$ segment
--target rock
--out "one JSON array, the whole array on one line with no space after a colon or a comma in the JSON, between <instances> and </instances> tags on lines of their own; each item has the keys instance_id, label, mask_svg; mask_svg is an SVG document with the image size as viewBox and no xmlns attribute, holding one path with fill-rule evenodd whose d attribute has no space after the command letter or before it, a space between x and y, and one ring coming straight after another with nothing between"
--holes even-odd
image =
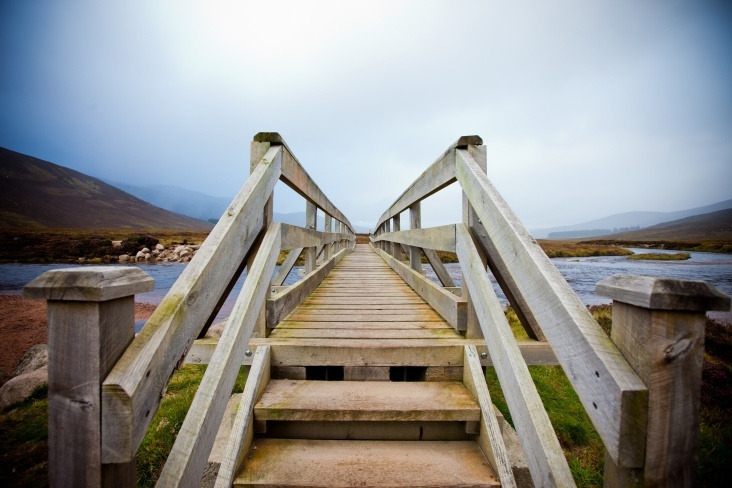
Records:
<instances>
[{"instance_id":1,"label":"rock","mask_svg":"<svg viewBox=\"0 0 732 488\"><path fill-rule=\"evenodd\" d=\"M47 365L41 368L15 377L10 380L0 388L0 410L4 409L10 406L23 401L30 397L33 392L36 388L48 383L48 372Z\"/></svg>"},{"instance_id":2,"label":"rock","mask_svg":"<svg viewBox=\"0 0 732 488\"><path fill-rule=\"evenodd\" d=\"M31 372L46 366L48 363L48 349L47 344L37 344L28 349L12 372L12 376L18 376L26 373Z\"/></svg>"},{"instance_id":3,"label":"rock","mask_svg":"<svg viewBox=\"0 0 732 488\"><path fill-rule=\"evenodd\" d=\"M130 256L126 254L125 254L118 256L118 261L121 262L127 262L130 260Z\"/></svg>"},{"instance_id":4,"label":"rock","mask_svg":"<svg viewBox=\"0 0 732 488\"><path fill-rule=\"evenodd\" d=\"M141 252L143 251L138 251L135 257L137 258L135 259L144 259L145 253Z\"/></svg>"},{"instance_id":5,"label":"rock","mask_svg":"<svg viewBox=\"0 0 732 488\"><path fill-rule=\"evenodd\" d=\"M183 249L179 254L181 258L185 257L191 254L190 250L188 249Z\"/></svg>"},{"instance_id":6,"label":"rock","mask_svg":"<svg viewBox=\"0 0 732 488\"><path fill-rule=\"evenodd\" d=\"M228 322L228 318L225 319L214 324L210 326L205 335L206 338L219 338L221 337L226 326Z\"/></svg>"},{"instance_id":7,"label":"rock","mask_svg":"<svg viewBox=\"0 0 732 488\"><path fill-rule=\"evenodd\" d=\"M112 247L114 248L118 248L122 246L122 241L120 240L116 241L111 241L112 243Z\"/></svg>"},{"instance_id":8,"label":"rock","mask_svg":"<svg viewBox=\"0 0 732 488\"><path fill-rule=\"evenodd\" d=\"M161 244L156 244L155 248L156 248L157 251L162 251L166 248Z\"/></svg>"},{"instance_id":9,"label":"rock","mask_svg":"<svg viewBox=\"0 0 732 488\"><path fill-rule=\"evenodd\" d=\"M154 250L153 250L151 254L155 256L158 256L160 253L160 251L156 249Z\"/></svg>"},{"instance_id":10,"label":"rock","mask_svg":"<svg viewBox=\"0 0 732 488\"><path fill-rule=\"evenodd\" d=\"M196 250L200 249L201 245L193 245L189 247L191 248L189 249Z\"/></svg>"},{"instance_id":11,"label":"rock","mask_svg":"<svg viewBox=\"0 0 732 488\"><path fill-rule=\"evenodd\" d=\"M150 253L150 249L146 247L141 250L141 251L143 254L147 254Z\"/></svg>"},{"instance_id":12,"label":"rock","mask_svg":"<svg viewBox=\"0 0 732 488\"><path fill-rule=\"evenodd\" d=\"M186 256L181 259L181 262L187 262L185 263L189 262L191 258L188 256Z\"/></svg>"},{"instance_id":13,"label":"rock","mask_svg":"<svg viewBox=\"0 0 732 488\"><path fill-rule=\"evenodd\" d=\"M175 254L176 253L179 254L184 250L186 249L186 246L180 245L174 249Z\"/></svg>"}]
</instances>

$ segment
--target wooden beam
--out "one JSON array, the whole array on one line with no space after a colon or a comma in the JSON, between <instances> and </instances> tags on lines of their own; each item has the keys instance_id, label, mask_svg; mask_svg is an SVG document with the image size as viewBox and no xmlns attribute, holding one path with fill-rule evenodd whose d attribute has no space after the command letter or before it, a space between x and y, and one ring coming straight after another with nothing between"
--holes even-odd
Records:
<instances>
[{"instance_id":1,"label":"wooden beam","mask_svg":"<svg viewBox=\"0 0 732 488\"><path fill-rule=\"evenodd\" d=\"M574 482L562 450L526 365L523 361L517 344L489 278L467 228L463 225L457 225L457 252L463 273L464 283L471 291L471 295L484 336L494 362L494 366L511 413L535 486L573 486Z\"/></svg>"},{"instance_id":2,"label":"wooden beam","mask_svg":"<svg viewBox=\"0 0 732 488\"><path fill-rule=\"evenodd\" d=\"M466 322L466 317L465 302L462 298L457 296L437 285L425 277L383 251L374 248L374 250L410 287L426 301L449 323L457 330L461 331L465 330Z\"/></svg>"},{"instance_id":3,"label":"wooden beam","mask_svg":"<svg viewBox=\"0 0 732 488\"><path fill-rule=\"evenodd\" d=\"M188 486L198 488L221 420L244 355L242 344L248 343L264 301L280 250L280 223L273 223L268 230L246 278L226 327L200 384L163 469L157 482L158 487Z\"/></svg>"},{"instance_id":4,"label":"wooden beam","mask_svg":"<svg viewBox=\"0 0 732 488\"><path fill-rule=\"evenodd\" d=\"M645 425L636 413L645 409L647 402L647 389L574 292L466 151L457 149L457 172L458 178L503 262L547 338L611 456L625 466L643 466Z\"/></svg>"},{"instance_id":5,"label":"wooden beam","mask_svg":"<svg viewBox=\"0 0 732 488\"><path fill-rule=\"evenodd\" d=\"M395 232L387 232L383 233L376 238L376 242L386 241L400 243L421 248L453 252L455 251L455 224L428 228L419 228Z\"/></svg>"},{"instance_id":6,"label":"wooden beam","mask_svg":"<svg viewBox=\"0 0 732 488\"><path fill-rule=\"evenodd\" d=\"M102 398L104 415L102 421L103 461L110 463L121 463L131 461L146 431L174 369L182 362L220 296L262 229L263 207L272 193L280 173L282 149L278 146L270 149L186 268L105 380L103 385Z\"/></svg>"},{"instance_id":7,"label":"wooden beam","mask_svg":"<svg viewBox=\"0 0 732 488\"><path fill-rule=\"evenodd\" d=\"M384 213L377 222L376 227L392 217L456 181L455 172L455 147L464 147L469 144L482 144L482 139L477 136L463 136L454 143L421 175L410 185Z\"/></svg>"},{"instance_id":8,"label":"wooden beam","mask_svg":"<svg viewBox=\"0 0 732 488\"><path fill-rule=\"evenodd\" d=\"M224 454L216 479L215 488L230 488L243 463L246 456L249 452L253 441L253 410L255 405L268 385L270 378L270 347L265 345L258 348L252 357L252 366L248 374L245 386Z\"/></svg>"},{"instance_id":9,"label":"wooden beam","mask_svg":"<svg viewBox=\"0 0 732 488\"><path fill-rule=\"evenodd\" d=\"M306 204L306 218L305 227L309 230L317 232L317 207L312 203L308 201ZM305 273L311 273L316 267L316 250L317 244L311 244L311 246L297 246L300 247L305 247Z\"/></svg>"},{"instance_id":10,"label":"wooden beam","mask_svg":"<svg viewBox=\"0 0 732 488\"><path fill-rule=\"evenodd\" d=\"M452 279L439 257L435 251L431 249L423 248L422 250L437 276L444 288L445 287L455 287L455 284Z\"/></svg>"},{"instance_id":11,"label":"wooden beam","mask_svg":"<svg viewBox=\"0 0 732 488\"><path fill-rule=\"evenodd\" d=\"M310 247L320 247L324 245L328 245L344 238L342 234L331 233L308 229L283 223L281 224L282 234L282 250L286 250Z\"/></svg>"},{"instance_id":12,"label":"wooden beam","mask_svg":"<svg viewBox=\"0 0 732 488\"><path fill-rule=\"evenodd\" d=\"M417 229L421 228L421 202L416 202L409 207L410 219L410 229ZM421 254L421 248L413 246L414 247L410 247L409 257L411 269L421 274L422 273Z\"/></svg>"},{"instance_id":13,"label":"wooden beam","mask_svg":"<svg viewBox=\"0 0 732 488\"><path fill-rule=\"evenodd\" d=\"M324 220L324 234L332 234L332 217L328 214L326 214ZM326 261L330 259L332 255L332 244L334 241L324 242L325 246L325 250L324 259Z\"/></svg>"},{"instance_id":14,"label":"wooden beam","mask_svg":"<svg viewBox=\"0 0 732 488\"><path fill-rule=\"evenodd\" d=\"M478 442L484 454L498 477L502 487L515 487L516 483L503 439L501 430L486 383L485 374L481 366L477 350L474 346L465 346L465 355L463 373L463 383L477 401L481 409L480 432Z\"/></svg>"},{"instance_id":15,"label":"wooden beam","mask_svg":"<svg viewBox=\"0 0 732 488\"><path fill-rule=\"evenodd\" d=\"M291 271L304 248L297 248L289 251L287 256L281 265L275 276L272 280L271 285L274 286L281 286Z\"/></svg>"}]
</instances>

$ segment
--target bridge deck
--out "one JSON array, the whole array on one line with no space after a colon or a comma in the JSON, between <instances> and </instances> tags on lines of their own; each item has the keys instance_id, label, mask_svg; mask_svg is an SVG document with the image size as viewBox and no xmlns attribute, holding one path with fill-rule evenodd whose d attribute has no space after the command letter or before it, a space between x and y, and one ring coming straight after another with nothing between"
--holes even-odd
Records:
<instances>
[{"instance_id":1,"label":"bridge deck","mask_svg":"<svg viewBox=\"0 0 732 488\"><path fill-rule=\"evenodd\" d=\"M358 244L354 251L343 259L312 294L270 333L270 339L301 338L348 339L462 339L461 335L457 332L394 272L388 265L365 244Z\"/></svg>"}]
</instances>

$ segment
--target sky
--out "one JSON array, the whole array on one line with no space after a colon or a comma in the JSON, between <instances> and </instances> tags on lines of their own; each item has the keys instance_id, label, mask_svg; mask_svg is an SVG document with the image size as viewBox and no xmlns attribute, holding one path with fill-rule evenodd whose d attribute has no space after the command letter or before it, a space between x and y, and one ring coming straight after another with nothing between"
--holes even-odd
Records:
<instances>
[{"instance_id":1,"label":"sky","mask_svg":"<svg viewBox=\"0 0 732 488\"><path fill-rule=\"evenodd\" d=\"M256 132L278 131L311 176L352 223L371 228L385 209L461 135L480 134L487 148L489 178L528 228L569 225L627 211L675 211L732 199L732 7L729 2L704 0L402 1L322 2L146 1L80 1L0 0L0 145L107 180L138 185L168 184L217 196L234 197L249 174L249 144ZM455 184L423 202L422 217L424 227L460 221L460 188ZM278 185L274 209L279 212L304 211L304 200Z\"/></svg>"}]
</instances>

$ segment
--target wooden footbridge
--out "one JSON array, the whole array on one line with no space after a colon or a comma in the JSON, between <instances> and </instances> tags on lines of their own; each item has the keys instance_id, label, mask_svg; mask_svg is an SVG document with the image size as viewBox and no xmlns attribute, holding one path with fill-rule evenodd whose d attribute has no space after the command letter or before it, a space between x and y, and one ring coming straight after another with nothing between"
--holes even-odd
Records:
<instances>
[{"instance_id":1,"label":"wooden footbridge","mask_svg":"<svg viewBox=\"0 0 732 488\"><path fill-rule=\"evenodd\" d=\"M619 275L600 282L598 292L614 300L612 338L602 330L487 179L485 148L478 136L461 137L383 212L367 242L356 244L352 225L312 180L277 133L259 133L252 142L250 178L141 332L134 335L134 294L152 289L152 279L138 268L103 267L50 271L25 287L26 296L49 300L49 471L53 486L133 486L136 482L135 455L174 371L186 362L209 364L157 483L161 486L333 486L424 487L461 486L572 486L575 481L528 371L528 364L561 365L606 446L605 481L606 486L691 486L696 452L705 310L730 309L730 299L705 283ZM452 225L422 229L420 201L456 181L463 189L463 220ZM306 199L306 228L272 222L273 189L280 180ZM247 275L220 340L204 336L242 272ZM530 339L516 342L488 275L492 273L514 307ZM515 432L493 407L483 367L494 367L513 419ZM455 251L463 274L457 287L435 251ZM301 253L305 254L304 276L294 285L281 286ZM242 364L250 365L244 393L232 396L234 381ZM430 282L423 274L422 256L426 257L441 283ZM317 229L319 210L325 214L324 229ZM275 265L281 250L289 252L279 268Z\"/></svg>"}]
</instances>

